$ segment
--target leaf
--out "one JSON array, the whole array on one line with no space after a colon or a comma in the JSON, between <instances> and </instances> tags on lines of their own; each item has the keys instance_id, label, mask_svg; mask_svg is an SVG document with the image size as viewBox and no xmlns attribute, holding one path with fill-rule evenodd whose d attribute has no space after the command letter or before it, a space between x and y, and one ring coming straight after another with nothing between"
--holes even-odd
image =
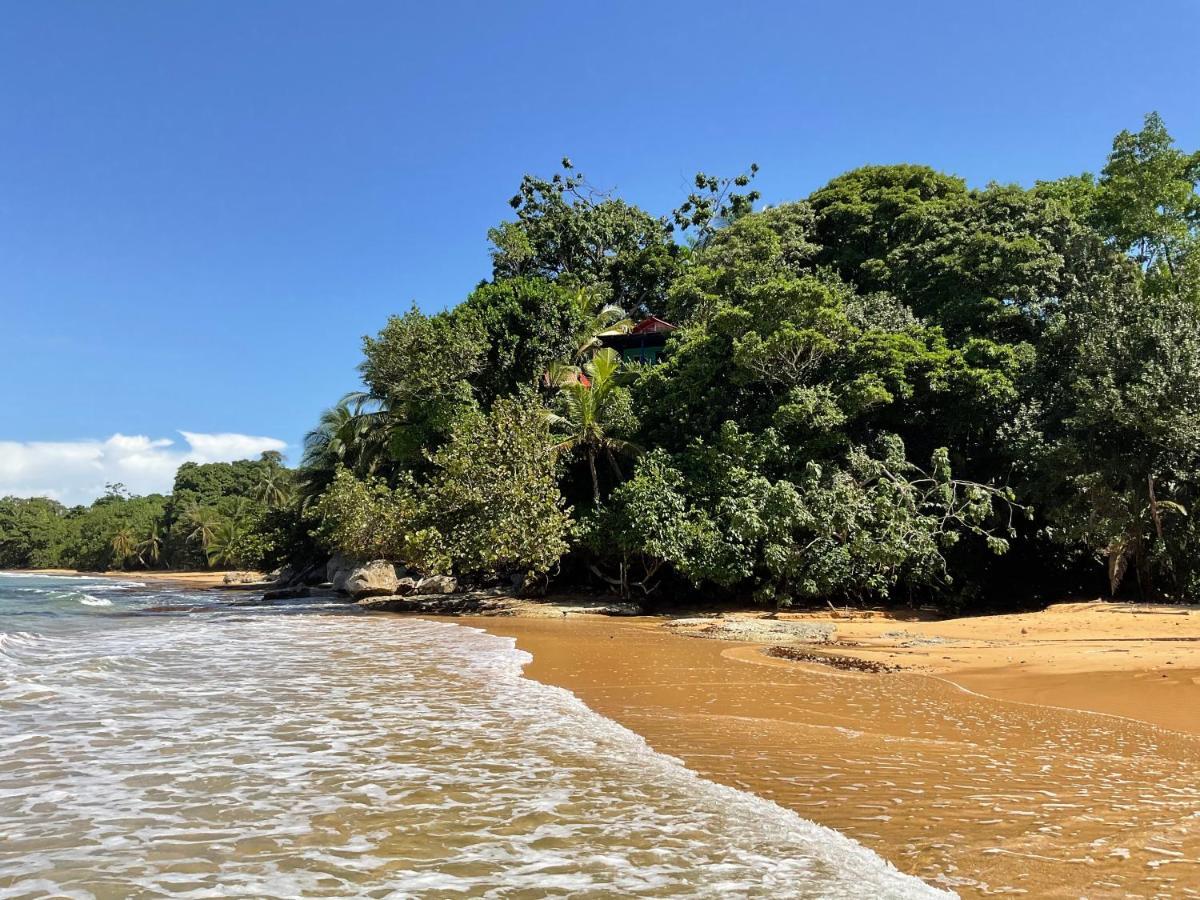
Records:
<instances>
[{"instance_id":1,"label":"leaf","mask_svg":"<svg viewBox=\"0 0 1200 900\"><path fill-rule=\"evenodd\" d=\"M1108 572L1110 588L1110 594L1115 596L1125 576L1130 558L1133 543L1128 534L1114 540L1107 549L1108 557Z\"/></svg>"}]
</instances>

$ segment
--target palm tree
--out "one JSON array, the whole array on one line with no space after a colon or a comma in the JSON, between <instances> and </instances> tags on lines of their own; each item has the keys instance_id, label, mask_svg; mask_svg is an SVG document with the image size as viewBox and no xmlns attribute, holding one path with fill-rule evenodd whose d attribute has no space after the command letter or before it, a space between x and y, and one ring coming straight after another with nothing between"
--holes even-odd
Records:
<instances>
[{"instance_id":1,"label":"palm tree","mask_svg":"<svg viewBox=\"0 0 1200 900\"><path fill-rule=\"evenodd\" d=\"M124 564L135 552L136 538L131 529L126 526L118 530L111 539L110 546L113 553L114 560L119 566Z\"/></svg>"},{"instance_id":2,"label":"palm tree","mask_svg":"<svg viewBox=\"0 0 1200 900\"><path fill-rule=\"evenodd\" d=\"M241 530L237 522L228 519L222 521L218 524L206 549L207 560L210 567L218 564L231 565L237 565L239 561L239 553L242 534Z\"/></svg>"},{"instance_id":3,"label":"palm tree","mask_svg":"<svg viewBox=\"0 0 1200 900\"><path fill-rule=\"evenodd\" d=\"M346 395L336 404L323 412L317 426L304 437L304 452L300 467L298 489L301 496L301 505L305 506L330 484L338 465L345 466L360 475L376 475L392 461L392 444L395 425L390 406L386 401L363 392L353 392Z\"/></svg>"},{"instance_id":4,"label":"palm tree","mask_svg":"<svg viewBox=\"0 0 1200 900\"><path fill-rule=\"evenodd\" d=\"M272 508L283 506L290 499L290 485L284 472L280 468L272 467L265 471L255 490L255 498Z\"/></svg>"},{"instance_id":5,"label":"palm tree","mask_svg":"<svg viewBox=\"0 0 1200 900\"><path fill-rule=\"evenodd\" d=\"M226 508L225 518L235 526L240 527L245 524L251 513L251 508L250 503L246 497L242 496L236 496L231 499Z\"/></svg>"},{"instance_id":6,"label":"palm tree","mask_svg":"<svg viewBox=\"0 0 1200 900\"><path fill-rule=\"evenodd\" d=\"M601 346L602 339L610 336L629 333L635 324L626 315L625 310L614 304L603 304L597 307L587 292L581 287L572 298L572 304L576 319L581 323L575 333L575 346L574 362L580 363Z\"/></svg>"},{"instance_id":7,"label":"palm tree","mask_svg":"<svg viewBox=\"0 0 1200 900\"><path fill-rule=\"evenodd\" d=\"M569 433L555 448L558 452L581 449L586 453L592 482L594 503L599 506L601 501L596 459L600 452L604 453L618 478L621 472L616 460L616 454L634 455L640 452L638 446L610 435L612 420L620 396L618 378L621 362L619 355L610 347L598 351L582 368L583 377L574 369L575 377L560 377L559 389L563 405L563 413L549 413L551 424Z\"/></svg>"},{"instance_id":8,"label":"palm tree","mask_svg":"<svg viewBox=\"0 0 1200 900\"><path fill-rule=\"evenodd\" d=\"M219 524L219 520L215 512L192 501L184 511L184 521L189 529L186 537L190 540L198 541L203 549L207 549Z\"/></svg>"},{"instance_id":9,"label":"palm tree","mask_svg":"<svg viewBox=\"0 0 1200 900\"><path fill-rule=\"evenodd\" d=\"M147 534L137 546L138 557L144 562L147 558L155 565L160 560L163 542L157 524L152 524Z\"/></svg>"}]
</instances>

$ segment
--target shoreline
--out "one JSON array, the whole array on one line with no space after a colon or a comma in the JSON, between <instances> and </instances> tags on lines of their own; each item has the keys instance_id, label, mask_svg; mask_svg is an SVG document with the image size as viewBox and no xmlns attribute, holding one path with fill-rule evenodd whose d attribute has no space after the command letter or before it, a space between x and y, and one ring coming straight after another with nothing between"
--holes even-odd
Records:
<instances>
[{"instance_id":1,"label":"shoreline","mask_svg":"<svg viewBox=\"0 0 1200 900\"><path fill-rule=\"evenodd\" d=\"M30 575L89 577L128 581L141 581L149 583L164 584L206 589L213 588L224 589L238 586L225 584L224 578L231 571L149 570L96 572L62 568L49 569L15 569L3 570L15 574Z\"/></svg>"},{"instance_id":2,"label":"shoreline","mask_svg":"<svg viewBox=\"0 0 1200 900\"><path fill-rule=\"evenodd\" d=\"M876 674L768 656L766 642L686 636L703 621L583 616L442 618L511 639L532 657L524 672L533 679L569 690L594 710L641 735L653 749L676 758L705 778L765 797L867 845L907 873L970 898L1014 890L1045 897L1074 897L1123 891L1200 889L1200 789L1193 784L1200 767L1200 721L1194 698L1200 696L1200 670L1173 664L1168 679L1159 677L1171 653L1198 664L1191 629L1200 627L1197 608L1162 612L1146 610L1112 621L1101 616L1129 614L1091 604L1066 604L1010 621L904 621L897 638L897 620L887 615L837 620L837 641L803 645L805 650L886 662L895 670ZM808 625L830 617L809 612L780 618ZM1106 642L1121 641L1128 653L1092 653ZM1015 652L1023 661L997 669L994 658ZM733 613L717 620L732 623L761 616ZM1073 641L1058 634L1062 626L1076 633Z\"/></svg>"},{"instance_id":3,"label":"shoreline","mask_svg":"<svg viewBox=\"0 0 1200 900\"><path fill-rule=\"evenodd\" d=\"M505 637L531 656L523 672L530 679L567 690L594 711L641 736L652 750L674 758L705 779L761 797L860 842L908 874L967 898L1017 892L1040 897L1135 895L1200 896L1200 639L1200 607L1098 602L1057 604L1039 612L943 619L906 611L832 610L768 614L743 610L658 617L598 616L599 600L563 597L538 602L503 598L485 615L416 615ZM226 588L223 572L86 573L42 570L39 574L83 575L195 588Z\"/></svg>"}]
</instances>

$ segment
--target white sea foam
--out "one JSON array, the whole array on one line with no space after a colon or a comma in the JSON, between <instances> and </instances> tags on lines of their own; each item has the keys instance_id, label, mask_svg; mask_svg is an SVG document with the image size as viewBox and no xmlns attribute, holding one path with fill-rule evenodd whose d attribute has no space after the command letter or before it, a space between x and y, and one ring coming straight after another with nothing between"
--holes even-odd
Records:
<instances>
[{"instance_id":1,"label":"white sea foam","mask_svg":"<svg viewBox=\"0 0 1200 900\"><path fill-rule=\"evenodd\" d=\"M79 599L79 603L89 606L111 606L112 602L110 599L99 597L84 593Z\"/></svg>"},{"instance_id":2,"label":"white sea foam","mask_svg":"<svg viewBox=\"0 0 1200 900\"><path fill-rule=\"evenodd\" d=\"M419 896L438 893L485 897L599 895L718 897L905 897L946 896L896 870L861 845L765 800L702 779L622 727L594 713L567 691L530 681L520 674L526 656L506 640L455 625L353 616L285 615L248 618L209 614L112 624L18 654L19 673L0 671L0 878L14 896L143 893L181 896Z\"/></svg>"}]
</instances>

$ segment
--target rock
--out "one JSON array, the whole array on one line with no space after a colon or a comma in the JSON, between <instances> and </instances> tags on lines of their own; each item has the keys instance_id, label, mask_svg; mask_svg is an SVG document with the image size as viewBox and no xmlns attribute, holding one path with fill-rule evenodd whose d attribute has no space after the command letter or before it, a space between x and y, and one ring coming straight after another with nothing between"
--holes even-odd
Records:
<instances>
[{"instance_id":1,"label":"rock","mask_svg":"<svg viewBox=\"0 0 1200 900\"><path fill-rule=\"evenodd\" d=\"M457 580L451 576L441 575L435 575L423 578L417 583L415 593L420 594L451 594L457 591Z\"/></svg>"},{"instance_id":2,"label":"rock","mask_svg":"<svg viewBox=\"0 0 1200 900\"><path fill-rule=\"evenodd\" d=\"M346 592L346 581L355 568L361 565L359 561L351 559L341 554L335 554L326 565L324 581L332 584L334 590Z\"/></svg>"},{"instance_id":3,"label":"rock","mask_svg":"<svg viewBox=\"0 0 1200 900\"><path fill-rule=\"evenodd\" d=\"M397 579L396 586L394 593L396 595L404 596L416 593L420 581L410 576L406 576Z\"/></svg>"},{"instance_id":4,"label":"rock","mask_svg":"<svg viewBox=\"0 0 1200 900\"><path fill-rule=\"evenodd\" d=\"M509 615L522 602L511 597L484 592L471 593L399 595L368 597L356 601L356 605L365 610L380 612L400 612L443 615Z\"/></svg>"},{"instance_id":5,"label":"rock","mask_svg":"<svg viewBox=\"0 0 1200 900\"><path fill-rule=\"evenodd\" d=\"M398 580L395 564L385 560L374 560L352 569L344 579L344 590L354 598L397 594Z\"/></svg>"},{"instance_id":6,"label":"rock","mask_svg":"<svg viewBox=\"0 0 1200 900\"><path fill-rule=\"evenodd\" d=\"M223 583L227 585L234 584L246 584L259 582L260 577L257 573L249 572L227 572L223 578Z\"/></svg>"},{"instance_id":7,"label":"rock","mask_svg":"<svg viewBox=\"0 0 1200 900\"><path fill-rule=\"evenodd\" d=\"M263 602L268 602L288 599L305 598L309 597L311 593L309 587L290 587L265 592L262 597Z\"/></svg>"},{"instance_id":8,"label":"rock","mask_svg":"<svg viewBox=\"0 0 1200 900\"><path fill-rule=\"evenodd\" d=\"M632 617L644 615L644 610L640 604L633 602L627 603L612 603L594 610L597 614L616 617Z\"/></svg>"}]
</instances>

